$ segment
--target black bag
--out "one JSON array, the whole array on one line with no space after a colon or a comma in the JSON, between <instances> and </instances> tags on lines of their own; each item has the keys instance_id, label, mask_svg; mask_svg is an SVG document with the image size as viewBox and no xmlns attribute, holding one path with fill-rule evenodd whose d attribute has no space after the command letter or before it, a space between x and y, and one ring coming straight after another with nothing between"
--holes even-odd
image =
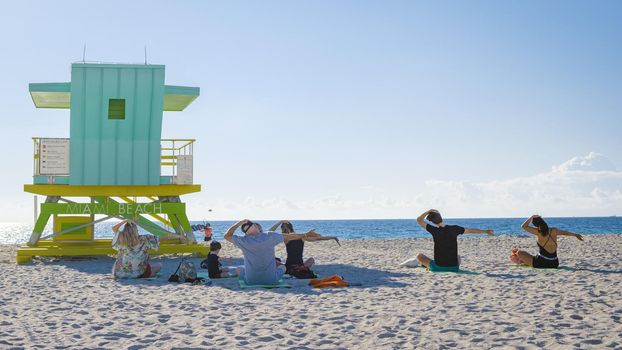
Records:
<instances>
[{"instance_id":1,"label":"black bag","mask_svg":"<svg viewBox=\"0 0 622 350\"><path fill-rule=\"evenodd\" d=\"M303 264L299 264L301 265L294 265L289 268L287 272L287 273L296 278L301 279L312 279L317 278L317 276L310 268Z\"/></svg>"},{"instance_id":2,"label":"black bag","mask_svg":"<svg viewBox=\"0 0 622 350\"><path fill-rule=\"evenodd\" d=\"M179 277L177 273L179 270L181 266L181 262L178 266L178 267L175 272L171 275L169 276L168 281L169 282L179 282ZM182 261L183 263L183 258Z\"/></svg>"}]
</instances>

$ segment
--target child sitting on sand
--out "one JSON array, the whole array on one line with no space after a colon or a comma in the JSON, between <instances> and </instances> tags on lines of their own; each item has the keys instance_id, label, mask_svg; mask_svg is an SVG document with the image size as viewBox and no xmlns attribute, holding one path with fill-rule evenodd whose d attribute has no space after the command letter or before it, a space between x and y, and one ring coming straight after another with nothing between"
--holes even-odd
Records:
<instances>
[{"instance_id":1,"label":"child sitting on sand","mask_svg":"<svg viewBox=\"0 0 622 350\"><path fill-rule=\"evenodd\" d=\"M214 241L210 245L210 251L207 258L201 263L201 267L208 269L209 278L221 278L234 277L238 276L238 270L231 270L228 268L223 268L219 260L219 253L222 247L221 243Z\"/></svg>"},{"instance_id":2,"label":"child sitting on sand","mask_svg":"<svg viewBox=\"0 0 622 350\"><path fill-rule=\"evenodd\" d=\"M112 228L115 235L112 241L112 248L117 251L116 260L112 270L114 278L147 278L155 276L161 270L161 264L157 263L153 264L149 263L149 248L157 250L159 246L159 241L158 237L151 235L139 235L137 226L135 222L130 220L123 220ZM123 229L119 232L119 228L124 225Z\"/></svg>"},{"instance_id":3,"label":"child sitting on sand","mask_svg":"<svg viewBox=\"0 0 622 350\"><path fill-rule=\"evenodd\" d=\"M459 266L460 262L458 257L457 240L458 235L466 233L485 233L491 236L494 236L493 230L468 229L455 225L445 225L440 214L437 210L431 209L421 214L417 219L418 224L433 236L434 244L434 261L421 253L417 255L417 260L425 267L432 271L459 271ZM435 225L430 225L424 221L424 218L433 223Z\"/></svg>"}]
</instances>

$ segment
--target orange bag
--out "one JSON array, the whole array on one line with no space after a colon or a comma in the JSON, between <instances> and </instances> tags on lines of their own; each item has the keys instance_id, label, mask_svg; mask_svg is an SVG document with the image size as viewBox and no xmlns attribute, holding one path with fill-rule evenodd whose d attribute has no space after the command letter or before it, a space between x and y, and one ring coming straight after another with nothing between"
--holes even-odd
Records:
<instances>
[{"instance_id":1,"label":"orange bag","mask_svg":"<svg viewBox=\"0 0 622 350\"><path fill-rule=\"evenodd\" d=\"M342 279L342 277L337 275L332 275L332 276L320 279L311 279L309 283L309 285L315 288L338 287L348 287L350 284Z\"/></svg>"}]
</instances>

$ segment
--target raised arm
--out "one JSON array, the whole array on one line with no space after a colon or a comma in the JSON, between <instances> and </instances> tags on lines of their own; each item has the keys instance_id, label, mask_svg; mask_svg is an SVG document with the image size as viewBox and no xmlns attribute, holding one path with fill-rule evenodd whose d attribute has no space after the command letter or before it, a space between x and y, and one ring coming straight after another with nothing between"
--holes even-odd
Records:
<instances>
[{"instance_id":1,"label":"raised arm","mask_svg":"<svg viewBox=\"0 0 622 350\"><path fill-rule=\"evenodd\" d=\"M424 229L426 228L427 224L427 223L425 220L425 218L429 213L434 212L438 212L438 211L434 209L431 209L421 214L417 219L418 224Z\"/></svg>"},{"instance_id":2,"label":"raised arm","mask_svg":"<svg viewBox=\"0 0 622 350\"><path fill-rule=\"evenodd\" d=\"M270 228L268 231L273 232L282 224L286 222L286 220L280 220L271 227Z\"/></svg>"},{"instance_id":3,"label":"raised arm","mask_svg":"<svg viewBox=\"0 0 622 350\"><path fill-rule=\"evenodd\" d=\"M112 227L112 231L116 234L119 230L122 225L130 221L131 220L126 219L118 223Z\"/></svg>"},{"instance_id":4,"label":"raised arm","mask_svg":"<svg viewBox=\"0 0 622 350\"><path fill-rule=\"evenodd\" d=\"M331 240L335 240L338 245L340 246L340 242L336 236L323 236L319 234L316 233L314 229L308 232L312 234L306 236L308 237L304 237L303 240L311 242L316 241ZM318 236L313 235L315 232Z\"/></svg>"},{"instance_id":5,"label":"raised arm","mask_svg":"<svg viewBox=\"0 0 622 350\"><path fill-rule=\"evenodd\" d=\"M313 230L311 230L305 233L284 233L283 236L284 242L286 245L289 241L294 240L303 239L307 239L320 236L320 235Z\"/></svg>"},{"instance_id":6,"label":"raised arm","mask_svg":"<svg viewBox=\"0 0 622 350\"><path fill-rule=\"evenodd\" d=\"M535 217L538 217L538 215L533 215L527 219L521 226L522 229L534 235L538 236L538 232L536 228L529 226L529 225Z\"/></svg>"},{"instance_id":7,"label":"raised arm","mask_svg":"<svg viewBox=\"0 0 622 350\"><path fill-rule=\"evenodd\" d=\"M465 229L465 234L477 234L484 233L489 235L490 236L495 236L495 235L492 229L483 230L477 229Z\"/></svg>"},{"instance_id":8,"label":"raised arm","mask_svg":"<svg viewBox=\"0 0 622 350\"><path fill-rule=\"evenodd\" d=\"M574 233L568 231L562 230L555 228L556 231L558 236L568 236L577 238L578 240L583 241L583 239L582 235Z\"/></svg>"},{"instance_id":9,"label":"raised arm","mask_svg":"<svg viewBox=\"0 0 622 350\"><path fill-rule=\"evenodd\" d=\"M224 239L232 243L234 243L233 238L233 233L245 222L249 220L245 219L234 224L226 231L224 235Z\"/></svg>"}]
</instances>

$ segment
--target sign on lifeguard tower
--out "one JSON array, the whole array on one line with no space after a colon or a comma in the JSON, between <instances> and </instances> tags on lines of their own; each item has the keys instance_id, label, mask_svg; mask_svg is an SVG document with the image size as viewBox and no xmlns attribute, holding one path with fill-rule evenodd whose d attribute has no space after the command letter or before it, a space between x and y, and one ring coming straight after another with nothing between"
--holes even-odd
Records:
<instances>
[{"instance_id":1,"label":"sign on lifeguard tower","mask_svg":"<svg viewBox=\"0 0 622 350\"><path fill-rule=\"evenodd\" d=\"M36 108L70 109L70 138L34 138L34 166L33 183L24 185L25 192L46 196L45 202L40 205L39 215L27 246L18 249L17 262L28 262L34 256L99 255L114 254L110 239L93 239L93 225L112 218L134 219L144 229L163 238L157 254L192 252L207 255L207 247L196 243L186 212L185 204L180 199L181 195L201 191L200 185L193 184L192 169L194 139L161 139L163 111L182 111L199 96L200 88L165 85L165 65L74 63L71 68L71 82L29 84L29 90ZM51 216L53 219L53 233L45 237L40 237Z\"/></svg>"},{"instance_id":2,"label":"sign on lifeguard tower","mask_svg":"<svg viewBox=\"0 0 622 350\"><path fill-rule=\"evenodd\" d=\"M46 138L39 141L39 149L38 151L40 155L39 168L39 175L69 175L69 139Z\"/></svg>"}]
</instances>

